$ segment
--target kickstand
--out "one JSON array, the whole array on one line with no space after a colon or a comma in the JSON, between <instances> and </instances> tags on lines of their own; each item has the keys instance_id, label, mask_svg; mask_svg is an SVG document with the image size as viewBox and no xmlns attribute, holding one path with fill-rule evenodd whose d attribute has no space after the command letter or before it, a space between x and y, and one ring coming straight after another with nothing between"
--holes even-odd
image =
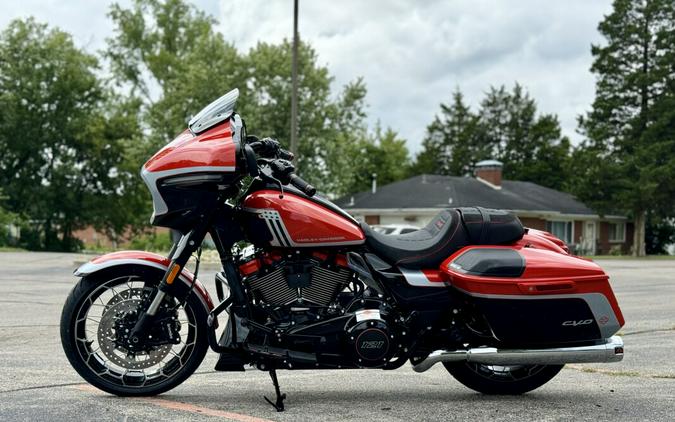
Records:
<instances>
[{"instance_id":1,"label":"kickstand","mask_svg":"<svg viewBox=\"0 0 675 422\"><path fill-rule=\"evenodd\" d=\"M268 397L264 396L265 400L270 404L279 412L284 411L284 404L283 402L286 398L286 394L282 394L280 391L280 388L275 370L270 370L269 373L275 388L276 398L276 403L272 402Z\"/></svg>"}]
</instances>

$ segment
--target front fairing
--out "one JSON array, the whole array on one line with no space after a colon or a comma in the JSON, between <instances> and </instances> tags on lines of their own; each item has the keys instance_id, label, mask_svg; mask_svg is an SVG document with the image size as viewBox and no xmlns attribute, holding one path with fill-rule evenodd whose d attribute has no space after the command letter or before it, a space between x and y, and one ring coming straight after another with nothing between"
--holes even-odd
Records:
<instances>
[{"instance_id":1,"label":"front fairing","mask_svg":"<svg viewBox=\"0 0 675 422\"><path fill-rule=\"evenodd\" d=\"M231 185L238 177L237 159L242 128L241 120L237 114L197 136L187 129L159 151L144 164L141 174L152 196L153 208L152 224L174 228L186 228L190 223L190 216L198 212L206 206L212 206L214 196L227 185Z\"/></svg>"}]
</instances>

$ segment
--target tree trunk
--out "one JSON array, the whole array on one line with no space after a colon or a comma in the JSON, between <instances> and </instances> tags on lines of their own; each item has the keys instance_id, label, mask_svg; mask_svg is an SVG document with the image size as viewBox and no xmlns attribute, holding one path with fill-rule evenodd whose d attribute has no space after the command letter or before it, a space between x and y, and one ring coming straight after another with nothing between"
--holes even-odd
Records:
<instances>
[{"instance_id":1,"label":"tree trunk","mask_svg":"<svg viewBox=\"0 0 675 422\"><path fill-rule=\"evenodd\" d=\"M62 251L70 252L75 251L76 247L75 246L75 240L72 234L72 225L67 222L63 224L61 247Z\"/></svg>"},{"instance_id":2,"label":"tree trunk","mask_svg":"<svg viewBox=\"0 0 675 422\"><path fill-rule=\"evenodd\" d=\"M646 255L645 242L645 235L646 215L646 211L636 211L634 219L633 247L633 256L641 257Z\"/></svg>"},{"instance_id":3,"label":"tree trunk","mask_svg":"<svg viewBox=\"0 0 675 422\"><path fill-rule=\"evenodd\" d=\"M43 227L44 231L44 250L50 251L54 250L55 247L58 241L58 237L55 230L53 228L51 219L47 219L45 222Z\"/></svg>"}]
</instances>

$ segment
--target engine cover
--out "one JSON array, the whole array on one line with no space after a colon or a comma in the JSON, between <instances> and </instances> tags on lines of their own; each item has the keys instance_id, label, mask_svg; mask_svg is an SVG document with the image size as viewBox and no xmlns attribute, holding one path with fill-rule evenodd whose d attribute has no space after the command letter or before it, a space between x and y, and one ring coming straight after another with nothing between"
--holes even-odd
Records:
<instances>
[{"instance_id":1,"label":"engine cover","mask_svg":"<svg viewBox=\"0 0 675 422\"><path fill-rule=\"evenodd\" d=\"M364 367L377 367L383 365L392 358L396 350L392 341L393 336L387 323L382 319L378 309L364 309L355 312L354 318L350 323L346 331L347 337L347 353L352 356L353 361L357 366Z\"/></svg>"}]
</instances>

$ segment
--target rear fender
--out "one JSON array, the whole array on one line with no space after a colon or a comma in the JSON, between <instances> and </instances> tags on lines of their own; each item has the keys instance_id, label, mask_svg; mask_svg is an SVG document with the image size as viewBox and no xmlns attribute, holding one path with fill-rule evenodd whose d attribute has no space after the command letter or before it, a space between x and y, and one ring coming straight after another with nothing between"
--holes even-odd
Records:
<instances>
[{"instance_id":1,"label":"rear fender","mask_svg":"<svg viewBox=\"0 0 675 422\"><path fill-rule=\"evenodd\" d=\"M108 269L125 265L135 265L146 266L166 271L170 263L169 258L153 253L142 251L120 251L99 256L84 264L74 271L74 275L78 277L83 277ZM183 269L178 279L188 287L194 283L193 291L198 295L208 312L214 309L214 304L204 285L198 281L190 271Z\"/></svg>"}]
</instances>

